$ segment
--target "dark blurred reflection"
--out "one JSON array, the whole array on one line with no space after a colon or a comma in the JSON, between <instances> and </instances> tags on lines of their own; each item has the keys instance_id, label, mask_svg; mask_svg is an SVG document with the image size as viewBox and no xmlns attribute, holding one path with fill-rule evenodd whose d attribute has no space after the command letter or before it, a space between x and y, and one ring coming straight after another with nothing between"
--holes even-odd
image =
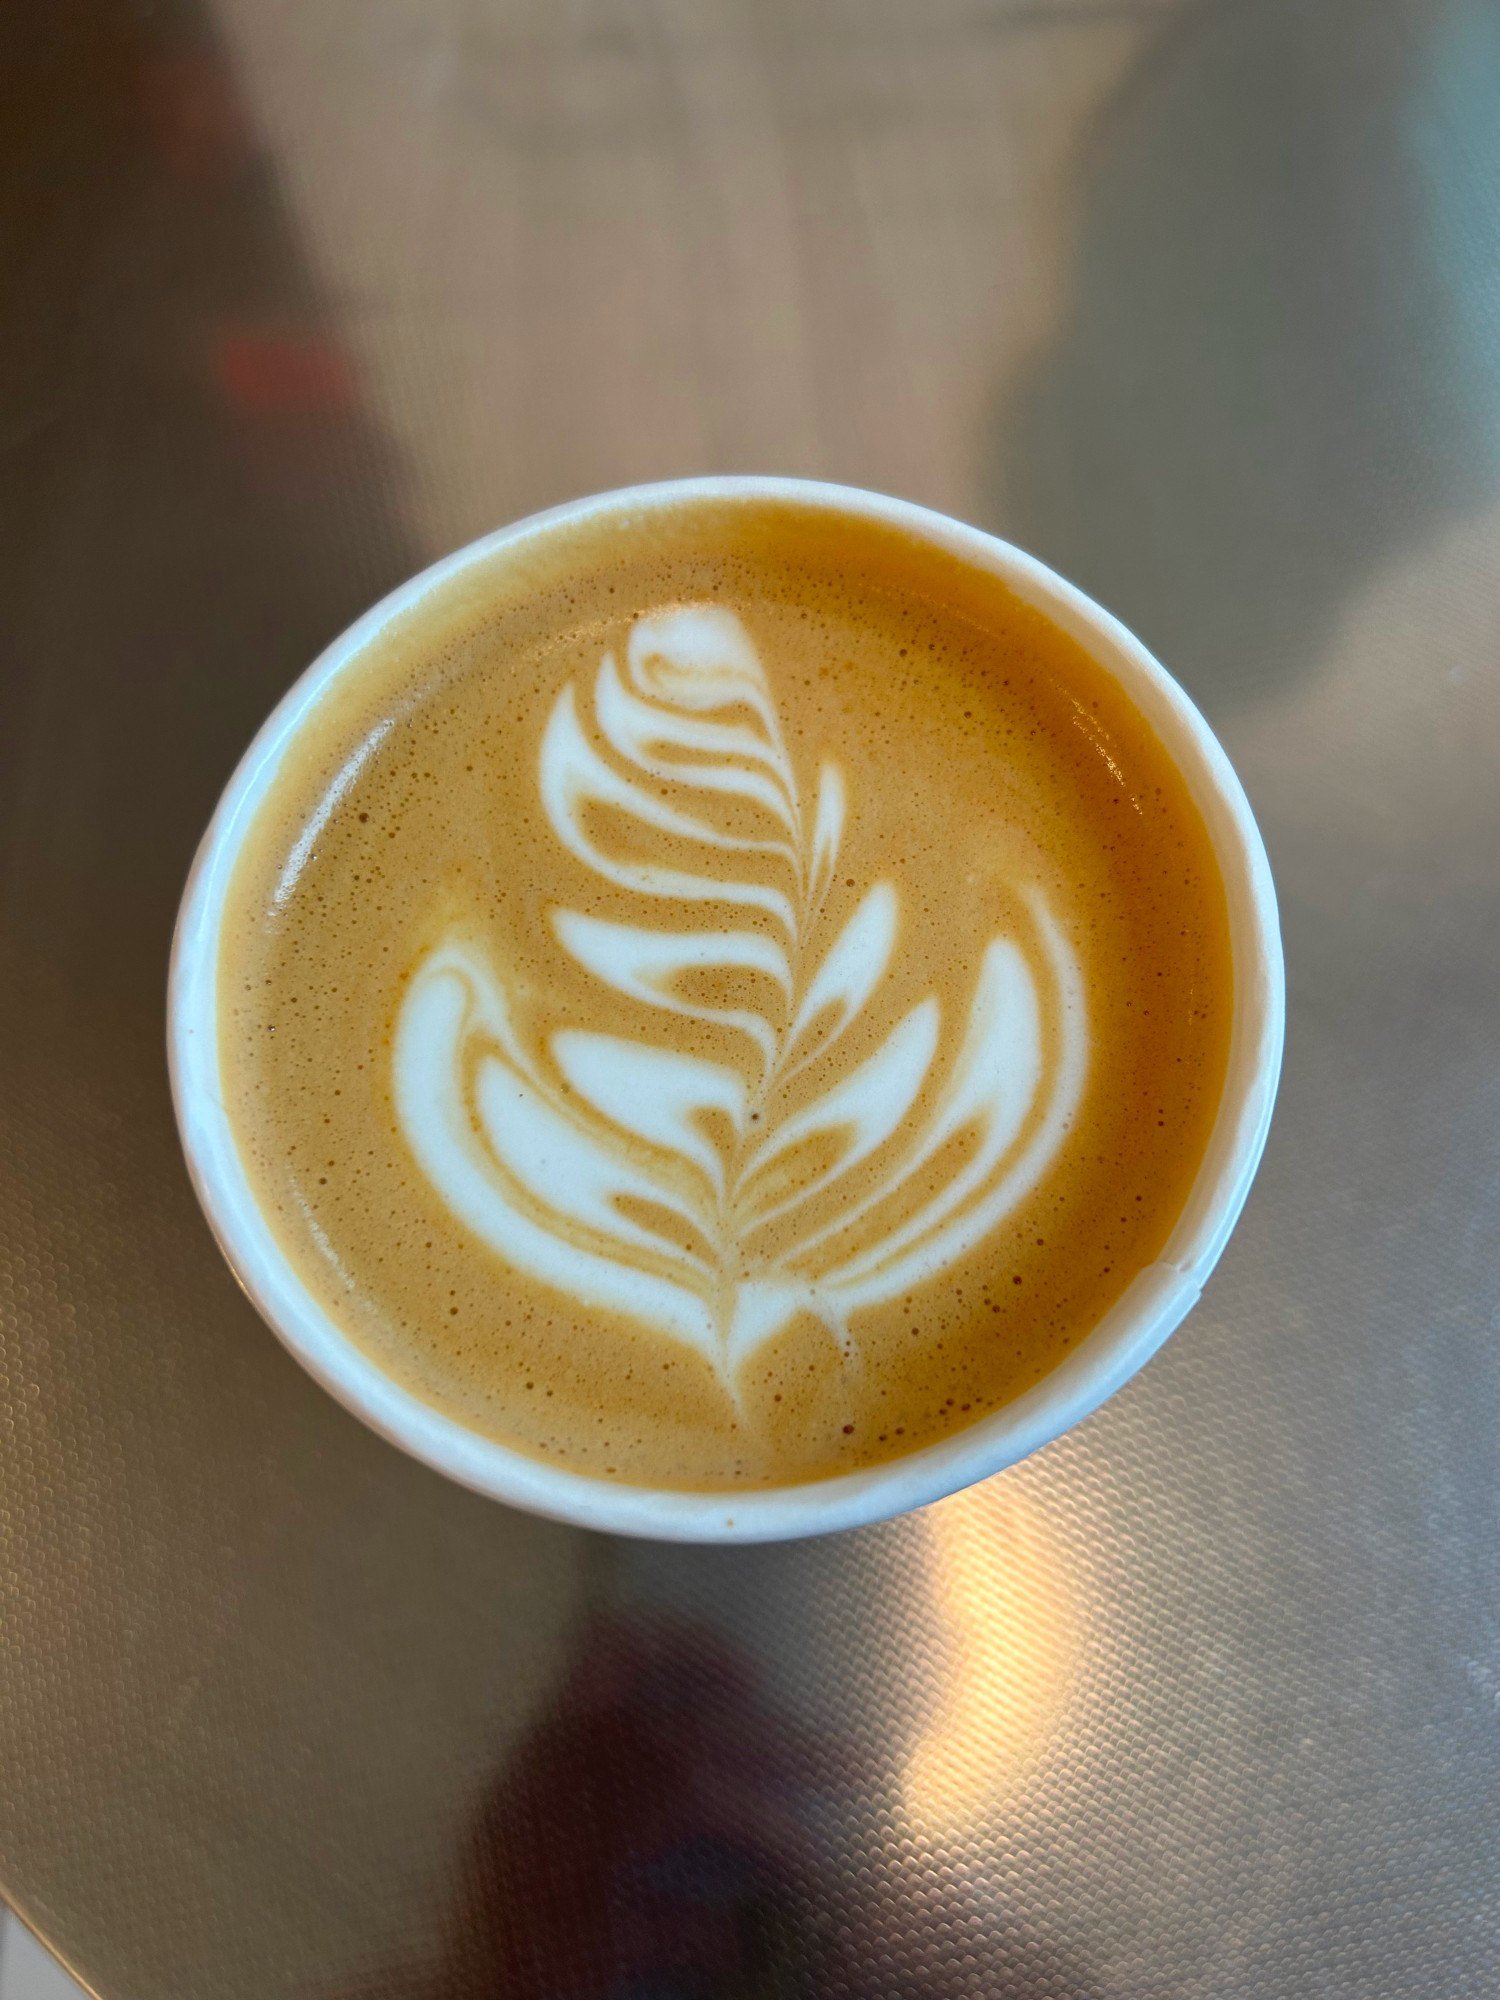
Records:
<instances>
[{"instance_id":1,"label":"dark blurred reflection","mask_svg":"<svg viewBox=\"0 0 1500 2000\"><path fill-rule=\"evenodd\" d=\"M990 474L992 516L1130 622L1211 708L1221 708L1311 669L1340 605L1389 556L1500 489L1500 352L1495 271L1500 268L1500 12L1486 0L1207 0L1165 31L1103 118L1083 167L1083 220L1063 327L1031 375L1006 395L996 422Z\"/></svg>"},{"instance_id":2,"label":"dark blurred reflection","mask_svg":"<svg viewBox=\"0 0 1500 2000\"><path fill-rule=\"evenodd\" d=\"M851 1740L810 1732L770 1699L750 1658L708 1627L685 1621L645 1618L596 1621L580 1632L573 1664L487 1794L477 1814L446 1941L435 1964L383 1972L349 2000L868 2000L1085 2000L1099 1990L1056 1954L1015 1933L991 1942L982 1971L971 1952L955 1945L941 1885L909 1883L897 1861L840 1868L822 1831L842 1800L876 1778Z\"/></svg>"},{"instance_id":3,"label":"dark blurred reflection","mask_svg":"<svg viewBox=\"0 0 1500 2000\"><path fill-rule=\"evenodd\" d=\"M8 943L27 949L26 977L38 977L38 952L68 986L108 984L112 1004L159 1017L165 946L186 866L216 793L253 728L293 676L355 611L413 564L391 499L392 469L383 440L359 408L354 372L289 228L274 181L197 9L107 0L0 9L0 381L3 385L0 582L8 651L0 698Z\"/></svg>"}]
</instances>

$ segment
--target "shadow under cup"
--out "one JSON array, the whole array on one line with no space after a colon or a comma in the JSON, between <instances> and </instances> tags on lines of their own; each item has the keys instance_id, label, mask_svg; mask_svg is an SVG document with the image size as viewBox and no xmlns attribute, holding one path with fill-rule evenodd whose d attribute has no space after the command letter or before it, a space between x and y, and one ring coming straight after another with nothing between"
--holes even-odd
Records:
<instances>
[{"instance_id":1,"label":"shadow under cup","mask_svg":"<svg viewBox=\"0 0 1500 2000\"><path fill-rule=\"evenodd\" d=\"M908 503L833 485L755 477L675 481L586 499L521 522L468 546L398 589L331 645L291 689L258 734L226 789L192 866L177 924L170 975L168 1038L175 1111L193 1184L222 1251L256 1308L295 1356L344 1405L396 1445L471 1488L530 1510L595 1529L670 1539L737 1542L804 1536L868 1523L932 1501L1016 1462L1091 1412L1144 1364L1194 1305L1238 1218L1263 1149L1279 1075L1284 1019L1283 965L1274 890L1264 848L1244 792L1222 749L1183 690L1122 625L1040 562L992 536ZM731 1494L648 1489L545 1465L465 1427L398 1386L343 1334L301 1283L254 1197L237 1148L220 1086L217 994L220 933L228 886L241 846L289 746L332 683L349 671L384 624L465 568L529 539L595 516L733 499L785 501L896 527L997 578L1045 614L1118 680L1176 763L1206 825L1226 888L1234 978L1234 1006L1228 1066L1218 1114L1188 1201L1159 1259L1140 1272L1100 1322L1043 1381L970 1427L904 1458L812 1483Z\"/></svg>"}]
</instances>

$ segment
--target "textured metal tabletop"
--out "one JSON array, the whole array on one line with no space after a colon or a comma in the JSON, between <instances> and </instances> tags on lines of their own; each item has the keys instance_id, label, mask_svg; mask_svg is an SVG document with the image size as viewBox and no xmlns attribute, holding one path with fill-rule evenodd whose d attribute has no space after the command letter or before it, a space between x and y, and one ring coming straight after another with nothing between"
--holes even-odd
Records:
<instances>
[{"instance_id":1,"label":"textured metal tabletop","mask_svg":"<svg viewBox=\"0 0 1500 2000\"><path fill-rule=\"evenodd\" d=\"M0 881L0 1883L97 1990L120 2000L770 2000L1107 2000L1496 1995L1500 1981L1500 16L1489 0L826 0L59 0L0 13ZM817 475L904 493L1013 536L1118 610L1175 669L1225 739L1259 812L1283 898L1292 1008L1284 1092L1259 1185L1204 1304L1108 1408L1018 1470L906 1521L817 1544L730 1552L616 1544L517 1515L450 1486L365 1432L295 1367L235 1290L192 1200L167 1106L162 1002L170 922L194 841L250 732L312 654L365 604L441 551L534 507L626 481L721 468Z\"/></svg>"}]
</instances>

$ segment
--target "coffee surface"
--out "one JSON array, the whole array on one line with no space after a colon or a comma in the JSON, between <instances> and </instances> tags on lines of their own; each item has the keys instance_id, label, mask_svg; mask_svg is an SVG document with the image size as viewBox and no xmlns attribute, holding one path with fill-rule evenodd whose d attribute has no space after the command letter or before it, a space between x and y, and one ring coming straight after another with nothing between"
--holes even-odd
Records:
<instances>
[{"instance_id":1,"label":"coffee surface","mask_svg":"<svg viewBox=\"0 0 1500 2000\"><path fill-rule=\"evenodd\" d=\"M251 1182L294 1267L323 1306L390 1376L465 1423L552 1464L638 1483L717 1490L814 1478L899 1456L972 1423L1040 1379L1099 1319L1168 1238L1202 1157L1226 1070L1233 985L1224 892L1205 829L1172 762L1116 683L1073 641L998 582L894 529L795 504L726 499L555 526L467 568L392 621L319 703L279 770L231 880L219 974L222 1085Z\"/></svg>"}]
</instances>

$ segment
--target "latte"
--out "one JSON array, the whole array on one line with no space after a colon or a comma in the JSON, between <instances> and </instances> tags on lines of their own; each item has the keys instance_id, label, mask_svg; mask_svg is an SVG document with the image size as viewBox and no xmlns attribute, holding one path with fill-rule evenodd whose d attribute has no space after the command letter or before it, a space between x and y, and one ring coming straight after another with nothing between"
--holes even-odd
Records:
<instances>
[{"instance_id":1,"label":"latte","mask_svg":"<svg viewBox=\"0 0 1500 2000\"><path fill-rule=\"evenodd\" d=\"M322 1307L390 1377L466 1425L555 1465L653 1487L717 1490L809 1480L899 1456L971 1424L1040 1379L1092 1328L1168 1238L1202 1159L1225 1076L1233 995L1226 898L1208 835L1174 763L1109 673L999 581L889 525L783 501L710 499L550 526L441 582L384 627L295 737L238 859L225 914L219 971L222 1089L248 1176L289 1260Z\"/></svg>"}]
</instances>

